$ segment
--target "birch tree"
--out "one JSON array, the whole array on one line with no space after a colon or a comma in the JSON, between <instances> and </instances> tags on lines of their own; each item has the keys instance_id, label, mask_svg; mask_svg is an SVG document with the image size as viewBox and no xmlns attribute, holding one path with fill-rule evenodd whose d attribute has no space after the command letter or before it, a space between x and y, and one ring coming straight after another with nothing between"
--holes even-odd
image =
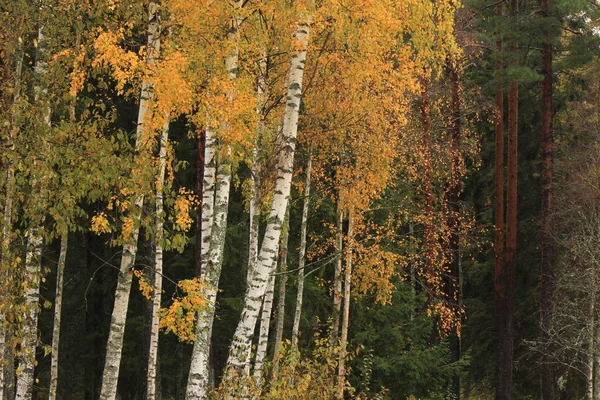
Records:
<instances>
[{"instance_id":1,"label":"birch tree","mask_svg":"<svg viewBox=\"0 0 600 400\"><path fill-rule=\"evenodd\" d=\"M204 311L199 313L194 345L186 392L186 400L206 398L208 388L210 372L210 354L212 331L218 286L223 260L231 180L231 149L226 145L218 149L216 139L208 122L207 127L205 145L205 170L204 174L202 219L203 233L202 265L201 276L208 285L206 292L208 304ZM236 15L230 20L231 28L228 34L228 39L233 45L231 52L226 56L225 65L229 79L233 82L237 79L238 71L238 53L237 42L241 19ZM234 6L234 12L238 12L243 3L237 1ZM235 93L231 92L226 95L230 101L235 101ZM230 128L227 123L222 122L220 128L224 131ZM211 178L215 171L214 163L218 161L216 178ZM214 187L210 182L215 179Z\"/></svg>"},{"instance_id":2,"label":"birch tree","mask_svg":"<svg viewBox=\"0 0 600 400\"><path fill-rule=\"evenodd\" d=\"M298 279L296 305L294 314L294 318L292 330L292 350L295 351L298 349L299 329L302 309L304 285L305 273L304 269L305 267L306 241L307 235L308 215L310 200L311 171L312 167L312 154L309 149L308 161L307 161L305 182L304 191L304 196L301 224L300 237L299 262L298 267Z\"/></svg>"},{"instance_id":3,"label":"birch tree","mask_svg":"<svg viewBox=\"0 0 600 400\"><path fill-rule=\"evenodd\" d=\"M229 354L228 365L228 376L241 376L245 370L251 347L252 337L263 298L266 291L268 277L273 271L277 258L280 237L284 218L289 199L293 169L293 161L295 149L302 86L309 34L310 16L303 15L294 34L295 39L299 44L299 51L292 56L288 78L286 105L277 156L277 178L270 212L256 267L246 293L242 314L235 333ZM241 387L241 393L247 392L247 388Z\"/></svg>"},{"instance_id":4,"label":"birch tree","mask_svg":"<svg viewBox=\"0 0 600 400\"><path fill-rule=\"evenodd\" d=\"M130 226L124 237L123 253L118 277L107 345L100 396L101 400L115 400L117 393L117 387L126 319L132 280L131 271L134 265L137 252L137 245L142 208L144 203L144 195L140 193L135 193L131 214L128 220ZM144 143L151 132L147 132L146 125L150 120L151 108L154 99L153 86L152 82L146 79L142 84L138 113L135 145L136 153L136 162L140 162L146 151ZM152 1L149 5L148 12L148 39L147 58L146 62L148 66L154 65L156 59L160 54L160 18L158 4Z\"/></svg>"},{"instance_id":5,"label":"birch tree","mask_svg":"<svg viewBox=\"0 0 600 400\"><path fill-rule=\"evenodd\" d=\"M159 314L161 305L162 293L163 263L163 245L162 243L164 235L164 199L163 189L165 181L165 172L167 160L167 151L169 127L168 116L167 121L163 128L160 140L159 155L159 168L156 183L156 196L155 205L156 227L156 236L154 272L154 291L152 299L152 305L150 335L150 343L147 372L146 397L149 400L155 400L157 397L157 377L158 355L159 331Z\"/></svg>"}]
</instances>

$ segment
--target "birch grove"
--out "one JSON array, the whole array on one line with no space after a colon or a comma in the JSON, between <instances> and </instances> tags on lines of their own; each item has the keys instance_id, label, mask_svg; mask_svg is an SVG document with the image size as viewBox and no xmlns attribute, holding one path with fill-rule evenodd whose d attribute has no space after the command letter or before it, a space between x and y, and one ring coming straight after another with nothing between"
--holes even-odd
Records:
<instances>
[{"instance_id":1,"label":"birch grove","mask_svg":"<svg viewBox=\"0 0 600 400\"><path fill-rule=\"evenodd\" d=\"M595 399L600 397L598 294L600 172L599 141L600 67L597 5L591 0L558 3L551 0L425 0L345 2L338 1L86 0L0 0L0 196L1 210L0 289L0 400L61 399L283 399L494 398Z\"/></svg>"}]
</instances>

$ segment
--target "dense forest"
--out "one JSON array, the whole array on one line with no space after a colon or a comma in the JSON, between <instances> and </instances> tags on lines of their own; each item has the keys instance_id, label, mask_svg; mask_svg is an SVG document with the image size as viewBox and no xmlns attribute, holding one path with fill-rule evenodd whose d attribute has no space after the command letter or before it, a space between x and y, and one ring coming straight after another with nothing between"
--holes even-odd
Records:
<instances>
[{"instance_id":1,"label":"dense forest","mask_svg":"<svg viewBox=\"0 0 600 400\"><path fill-rule=\"evenodd\" d=\"M600 3L589 0L0 0L0 400L231 399L600 399L600 285Z\"/></svg>"}]
</instances>

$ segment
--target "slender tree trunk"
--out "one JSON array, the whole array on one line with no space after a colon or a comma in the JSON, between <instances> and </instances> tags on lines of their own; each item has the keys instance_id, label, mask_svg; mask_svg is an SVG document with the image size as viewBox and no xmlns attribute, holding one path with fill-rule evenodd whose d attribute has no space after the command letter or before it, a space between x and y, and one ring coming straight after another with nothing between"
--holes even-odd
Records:
<instances>
[{"instance_id":1,"label":"slender tree trunk","mask_svg":"<svg viewBox=\"0 0 600 400\"><path fill-rule=\"evenodd\" d=\"M515 275L517 260L517 213L518 157L518 81L511 81L509 86L508 101L508 171L506 209L506 235L505 268L503 293L504 297L500 311L503 315L503 320L498 333L498 361L496 395L497 400L513 400L513 367L514 345L514 295ZM518 4L516 0L511 0L511 17L516 18ZM512 51L516 51L516 44L512 44Z\"/></svg>"},{"instance_id":2,"label":"slender tree trunk","mask_svg":"<svg viewBox=\"0 0 600 400\"><path fill-rule=\"evenodd\" d=\"M196 194L200 199L204 200L203 191L205 160L205 141L206 137L205 130L201 130L203 131L198 133L197 146L197 150L198 154L196 172ZM202 267L202 252L203 234L202 236L203 228L202 220L203 212L203 202L199 204L196 210L195 239L195 247L194 251L195 257L195 262L196 276L200 276Z\"/></svg>"},{"instance_id":3,"label":"slender tree trunk","mask_svg":"<svg viewBox=\"0 0 600 400\"><path fill-rule=\"evenodd\" d=\"M56 396L58 379L59 348L61 324L62 303L63 283L64 270L65 266L68 242L68 231L64 230L61 235L61 242L59 259L57 269L57 277L55 303L54 317L52 341L51 364L51 369L49 395L49 400L55 400Z\"/></svg>"},{"instance_id":4,"label":"slender tree trunk","mask_svg":"<svg viewBox=\"0 0 600 400\"><path fill-rule=\"evenodd\" d=\"M150 341L148 362L146 396L146 400L154 400L158 397L157 390L158 347L159 339L159 315L161 303L162 293L163 261L163 247L162 243L163 237L164 213L163 200L163 190L166 165L169 128L169 122L167 118L160 138L159 161L159 169L156 184L156 199L155 203L156 229L155 261L154 266L154 289L152 305L150 335Z\"/></svg>"},{"instance_id":5,"label":"slender tree trunk","mask_svg":"<svg viewBox=\"0 0 600 400\"><path fill-rule=\"evenodd\" d=\"M275 281L275 275L271 274L268 279L266 291L262 306L260 323L258 344L256 352L254 368L253 374L258 388L262 388L263 382L264 362L266 357L270 328L271 317L272 313Z\"/></svg>"},{"instance_id":6,"label":"slender tree trunk","mask_svg":"<svg viewBox=\"0 0 600 400\"><path fill-rule=\"evenodd\" d=\"M353 248L352 243L353 239L354 217L353 212L350 210L348 221L348 231L347 244L345 252L346 259L346 263L344 271L344 303L341 330L338 377L338 388L337 399L343 399L346 380L346 368L345 363L347 355L348 330L349 326L349 319L351 292L352 258Z\"/></svg>"},{"instance_id":7,"label":"slender tree trunk","mask_svg":"<svg viewBox=\"0 0 600 400\"><path fill-rule=\"evenodd\" d=\"M435 275L433 270L436 257L435 251L436 241L434 231L433 196L432 197L433 175L433 160L431 138L431 108L429 92L430 88L430 79L426 76L430 73L425 68L422 83L421 101L420 105L423 151L424 156L423 165L423 193L425 220L424 225L425 251L425 267L426 273L425 280L429 304L433 301L435 286L436 288ZM434 327L430 340L432 345L437 339L437 331Z\"/></svg>"},{"instance_id":8,"label":"slender tree trunk","mask_svg":"<svg viewBox=\"0 0 600 400\"><path fill-rule=\"evenodd\" d=\"M450 230L448 269L449 273L448 298L453 304L451 308L456 311L460 312L459 298L460 294L459 282L460 278L459 263L459 222L459 198L461 190L460 179L460 146L461 118L460 81L457 62L449 59L449 67L452 90L451 106L452 110L452 121L450 126L452 159L452 174L450 186L446 195L446 199L449 215L447 223ZM460 326L453 326L450 335L451 363L459 362L461 355ZM452 385L453 400L460 400L460 377L457 373L453 378Z\"/></svg>"},{"instance_id":9,"label":"slender tree trunk","mask_svg":"<svg viewBox=\"0 0 600 400\"><path fill-rule=\"evenodd\" d=\"M45 219L45 204L47 200L43 194L42 183L44 177L40 176L38 160L33 160L31 184L33 192L38 194L37 203L30 209L34 216L31 220L31 225L28 235L25 265L27 285L27 289L24 296L26 311L25 321L23 325L23 336L21 344L21 354L19 358L19 368L22 372L17 376L15 400L28 400L32 398L34 377L35 357L37 342L37 329L39 306L39 297L41 274L41 263L43 240L43 227ZM47 65L44 59L46 50L45 45L46 39L43 32L45 26L39 26L38 31L38 52L36 56L35 71L39 77L43 77L47 72ZM38 82L34 88L34 97L36 103L44 102L47 90ZM49 129L51 121L51 109L44 105L43 109L44 123L44 129ZM46 147L42 136L42 150Z\"/></svg>"},{"instance_id":10,"label":"slender tree trunk","mask_svg":"<svg viewBox=\"0 0 600 400\"><path fill-rule=\"evenodd\" d=\"M266 95L266 73L267 64L265 54L259 64L260 71L257 88L258 105L256 111L259 119L257 127L257 133L256 144L253 150L253 155L251 173L252 175L251 180L249 213L249 223L250 227L249 234L249 254L247 274L247 285L250 281L257 262L259 241L260 208L261 190L261 173L260 162L262 139L265 125L264 118L264 106Z\"/></svg>"},{"instance_id":11,"label":"slender tree trunk","mask_svg":"<svg viewBox=\"0 0 600 400\"><path fill-rule=\"evenodd\" d=\"M0 256L0 267L7 278L10 272L10 255L12 226L13 204L15 188L15 174L13 156L12 154L7 163L6 172L5 194L4 203L4 211L2 225L2 244ZM13 102L13 109L11 115L11 123L10 134L8 140L7 147L12 148L19 130L20 116L18 106L21 96L21 83L23 64L23 51L21 41L19 41L15 57L16 61ZM5 374L9 372L12 377L12 371L14 367L13 352L6 347L7 338L7 334L10 328L5 318L4 314L0 313L0 400L5 398L4 388L9 383L10 379L5 379ZM12 289L4 286L1 290L2 295L6 298L10 298ZM7 399L12 400L7 395ZM5 371L5 364L7 367Z\"/></svg>"},{"instance_id":12,"label":"slender tree trunk","mask_svg":"<svg viewBox=\"0 0 600 400\"><path fill-rule=\"evenodd\" d=\"M137 193L134 198L131 216L134 226L129 237L125 239L115 295L105 359L100 396L101 400L114 400L117 395L117 387L124 335L132 278L132 271L136 258L139 227L144 200L143 194ZM150 132L145 131L145 123L149 120L151 104L154 100L152 82L144 81L142 85L137 123L136 138L136 163L143 155L145 138ZM148 46L147 61L148 65L153 65L160 52L160 19L157 3L153 1L149 3L148 16Z\"/></svg>"},{"instance_id":13,"label":"slender tree trunk","mask_svg":"<svg viewBox=\"0 0 600 400\"><path fill-rule=\"evenodd\" d=\"M186 400L206 399L211 373L210 356L212 331L218 286L221 273L226 235L230 187L231 183L231 152L230 148L219 149L217 174L214 190L211 181L215 171L214 167L217 156L216 138L210 128L210 124L207 120L207 126L205 144L205 159L203 193L202 241L202 267L201 276L209 286L206 291L207 307L199 313L196 331L196 340L194 344L186 391ZM234 81L237 79L238 57L237 45L232 52L226 57L225 65L229 78ZM227 35L230 40L236 41L241 21L237 16L232 19L232 27ZM242 5L241 1L234 4L238 10ZM234 93L229 93L230 100L234 100ZM226 124L222 123L220 128L227 128Z\"/></svg>"},{"instance_id":14,"label":"slender tree trunk","mask_svg":"<svg viewBox=\"0 0 600 400\"><path fill-rule=\"evenodd\" d=\"M306 173L304 193L304 199L301 224L300 241L299 258L297 294L296 305L292 330L292 351L298 351L299 329L303 300L303 294L305 274L305 263L306 243L307 235L308 215L310 200L311 171L312 165L312 153L309 151L308 159L306 169Z\"/></svg>"},{"instance_id":15,"label":"slender tree trunk","mask_svg":"<svg viewBox=\"0 0 600 400\"><path fill-rule=\"evenodd\" d=\"M277 258L280 236L284 218L289 199L293 170L293 161L295 149L303 77L306 60L306 48L308 43L310 19L300 22L294 36L302 49L292 56L287 88L287 99L277 158L277 177L271 209L258 259L257 265L246 294L242 314L234 336L229 355L228 366L229 377L241 375L245 368L246 361L251 348L252 337L265 291L269 274L273 271ZM242 385L241 390L242 394L247 393L247 388Z\"/></svg>"},{"instance_id":16,"label":"slender tree trunk","mask_svg":"<svg viewBox=\"0 0 600 400\"><path fill-rule=\"evenodd\" d=\"M552 300L554 289L554 276L553 201L553 155L554 151L552 97L553 86L552 51L552 36L548 28L544 32L544 43L542 49L542 72L543 76L542 89L542 217L542 262L540 300L541 298L540 325L542 341L547 343L548 333L551 328L552 310ZM555 376L549 348L542 357L541 374L541 384L542 400L555 400ZM549 18L551 13L551 6L549 0L542 0L542 11L545 18Z\"/></svg>"},{"instance_id":17,"label":"slender tree trunk","mask_svg":"<svg viewBox=\"0 0 600 400\"><path fill-rule=\"evenodd\" d=\"M342 298L342 286L343 238L343 223L344 213L342 207L341 193L338 197L338 201L336 215L336 222L337 226L336 235L336 262L334 274L333 308L332 323L332 345L337 346L339 339L339 329L341 312Z\"/></svg>"},{"instance_id":18,"label":"slender tree trunk","mask_svg":"<svg viewBox=\"0 0 600 400\"><path fill-rule=\"evenodd\" d=\"M210 246L205 263L202 268L202 276L209 286L206 290L207 307L199 313L196 331L196 338L192 355L192 362L189 373L186 395L186 400L206 398L207 394L210 369L210 346L218 286L223 260L223 255L227 225L227 220L231 179L231 165L226 156L220 158L217 176L214 210L214 221L210 236Z\"/></svg>"},{"instance_id":19,"label":"slender tree trunk","mask_svg":"<svg viewBox=\"0 0 600 400\"><path fill-rule=\"evenodd\" d=\"M273 357L274 363L274 375L279 371L279 353L281 349L285 317L285 309L287 278L287 263L290 223L289 218L290 208L289 204L286 212L281 241L280 262L280 281L278 301L277 323L276 334L274 344L274 353Z\"/></svg>"}]
</instances>

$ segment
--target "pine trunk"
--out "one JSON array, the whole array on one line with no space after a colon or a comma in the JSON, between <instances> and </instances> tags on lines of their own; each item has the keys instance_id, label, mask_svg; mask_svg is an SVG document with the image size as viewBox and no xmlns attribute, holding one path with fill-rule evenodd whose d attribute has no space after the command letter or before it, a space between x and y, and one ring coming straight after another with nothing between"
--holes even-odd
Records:
<instances>
[{"instance_id":1,"label":"pine trunk","mask_svg":"<svg viewBox=\"0 0 600 400\"><path fill-rule=\"evenodd\" d=\"M287 88L287 98L280 143L277 156L277 176L271 209L258 259L257 265L246 293L242 314L234 336L230 351L228 363L228 376L240 376L245 369L251 347L252 338L258 317L261 303L265 293L269 274L273 271L277 259L280 236L290 193L293 170L293 160L295 151L297 130L303 77L306 58L306 50L309 34L309 20L300 23L295 33L295 39L303 48L292 56ZM247 393L247 388L242 385L241 390L242 394Z\"/></svg>"},{"instance_id":2,"label":"pine trunk","mask_svg":"<svg viewBox=\"0 0 600 400\"><path fill-rule=\"evenodd\" d=\"M306 250L308 215L310 200L311 171L312 167L312 153L309 153L306 170L305 186L304 191L304 199L301 223L300 242L299 254L298 275L297 294L296 305L292 330L292 351L298 351L299 329L303 300L303 294L305 274L305 256Z\"/></svg>"},{"instance_id":3,"label":"pine trunk","mask_svg":"<svg viewBox=\"0 0 600 400\"><path fill-rule=\"evenodd\" d=\"M57 391L58 377L59 349L61 324L62 302L63 284L64 270L66 262L66 258L68 243L68 232L64 231L61 236L61 242L59 259L57 267L57 275L54 317L52 341L51 362L50 387L49 390L49 400L55 400Z\"/></svg>"},{"instance_id":4,"label":"pine trunk","mask_svg":"<svg viewBox=\"0 0 600 400\"><path fill-rule=\"evenodd\" d=\"M552 63L553 53L550 32L547 28L544 32L544 43L542 49L542 72L543 76L542 89L542 216L542 262L540 298L541 298L540 325L542 342L547 342L549 337L548 333L551 328L553 290L554 286L554 277L553 206L553 183L554 179L553 168L554 141L553 136L553 112L552 108L553 74ZM555 400L555 376L551 358L547 350L542 357L541 374L541 384L542 400ZM550 18L551 8L548 0L542 0L542 11L545 18Z\"/></svg>"},{"instance_id":5,"label":"pine trunk","mask_svg":"<svg viewBox=\"0 0 600 400\"><path fill-rule=\"evenodd\" d=\"M159 314L161 305L162 291L163 263L163 247L162 243L163 237L164 213L163 198L163 190L166 165L169 124L168 119L163 128L160 140L159 159L159 169L156 184L156 198L155 205L156 227L155 261L154 266L154 288L152 304L149 351L147 374L146 397L147 400L153 400L157 399L157 379L158 357L159 329Z\"/></svg>"},{"instance_id":6,"label":"pine trunk","mask_svg":"<svg viewBox=\"0 0 600 400\"><path fill-rule=\"evenodd\" d=\"M346 384L346 368L345 364L347 355L347 349L349 322L351 291L352 259L353 246L352 245L353 238L354 218L352 211L349 212L347 244L345 251L346 261L344 272L344 301L340 341L339 365L338 376L338 386L337 399L344 400L344 391Z\"/></svg>"},{"instance_id":7,"label":"pine trunk","mask_svg":"<svg viewBox=\"0 0 600 400\"><path fill-rule=\"evenodd\" d=\"M276 334L274 344L274 353L273 357L274 363L274 374L278 373L279 363L279 354L281 347L284 326L285 314L286 289L288 276L286 272L287 270L287 263L290 223L289 219L290 207L289 205L286 212L281 241L280 262L280 281L278 301L277 322Z\"/></svg>"},{"instance_id":8,"label":"pine trunk","mask_svg":"<svg viewBox=\"0 0 600 400\"><path fill-rule=\"evenodd\" d=\"M144 200L143 194L136 194L130 216L135 225L123 246L123 253L120 266L107 344L100 396L100 400L115 400L117 393L117 388L126 320L132 280L132 273L137 253L137 245L139 233L139 226ZM149 119L151 105L153 101L153 88L150 82L144 81L142 85L136 132L136 160L144 150L143 145L146 136L150 132L145 132L144 125ZM148 65L153 65L160 52L160 22L157 2L150 2L148 13L148 46L147 61Z\"/></svg>"}]
</instances>

